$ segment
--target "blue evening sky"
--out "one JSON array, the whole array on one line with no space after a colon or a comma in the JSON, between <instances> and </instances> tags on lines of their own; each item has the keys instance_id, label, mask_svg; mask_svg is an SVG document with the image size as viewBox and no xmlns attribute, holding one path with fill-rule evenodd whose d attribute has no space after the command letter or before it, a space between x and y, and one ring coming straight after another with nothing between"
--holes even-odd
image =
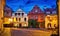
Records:
<instances>
[{"instance_id":1,"label":"blue evening sky","mask_svg":"<svg viewBox=\"0 0 60 36\"><path fill-rule=\"evenodd\" d=\"M27 13L32 10L32 8L36 5L38 5L43 11L45 5L47 9L48 8L52 8L52 6L56 7L57 3L56 5L57 0L6 0L6 5L8 5L11 9L12 7L13 11L15 11L19 9L20 8L24 10L22 11L25 11Z\"/></svg>"}]
</instances>

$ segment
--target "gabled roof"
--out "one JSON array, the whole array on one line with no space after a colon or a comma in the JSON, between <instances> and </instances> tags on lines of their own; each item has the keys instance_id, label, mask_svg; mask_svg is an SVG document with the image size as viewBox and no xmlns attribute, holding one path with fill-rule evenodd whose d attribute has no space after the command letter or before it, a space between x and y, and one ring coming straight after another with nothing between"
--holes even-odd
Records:
<instances>
[{"instance_id":1,"label":"gabled roof","mask_svg":"<svg viewBox=\"0 0 60 36\"><path fill-rule=\"evenodd\" d=\"M4 8L4 10L11 10L12 12L12 8L11 8L7 5L5 5Z\"/></svg>"},{"instance_id":2,"label":"gabled roof","mask_svg":"<svg viewBox=\"0 0 60 36\"><path fill-rule=\"evenodd\" d=\"M19 11L23 12L23 10L19 8L17 11Z\"/></svg>"},{"instance_id":3,"label":"gabled roof","mask_svg":"<svg viewBox=\"0 0 60 36\"><path fill-rule=\"evenodd\" d=\"M42 13L40 14L45 13L37 6L39 5L35 5L33 8L28 14L33 14L31 13L36 14L34 13L38 14ZM34 11L38 10L37 11L37 12Z\"/></svg>"}]
</instances>

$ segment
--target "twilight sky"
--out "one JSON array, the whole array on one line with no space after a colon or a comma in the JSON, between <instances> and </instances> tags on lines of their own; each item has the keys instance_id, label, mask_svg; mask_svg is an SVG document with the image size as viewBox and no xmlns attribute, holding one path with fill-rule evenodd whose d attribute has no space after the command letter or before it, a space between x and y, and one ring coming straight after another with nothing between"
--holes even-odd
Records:
<instances>
[{"instance_id":1,"label":"twilight sky","mask_svg":"<svg viewBox=\"0 0 60 36\"><path fill-rule=\"evenodd\" d=\"M38 5L43 11L44 6L46 6L48 8L52 8L52 6L55 7L57 6L56 2L58 1L56 0L6 0L6 5L8 5L11 9L12 7L13 11L15 11L20 8L24 10L22 11L25 11L27 13L32 10L32 8L35 6L33 5Z\"/></svg>"}]
</instances>

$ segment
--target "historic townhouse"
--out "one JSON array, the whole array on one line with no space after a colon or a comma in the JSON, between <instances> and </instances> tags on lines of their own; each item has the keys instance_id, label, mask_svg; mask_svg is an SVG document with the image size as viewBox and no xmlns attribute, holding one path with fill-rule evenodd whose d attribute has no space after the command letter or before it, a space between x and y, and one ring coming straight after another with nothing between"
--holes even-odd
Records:
<instances>
[{"instance_id":1,"label":"historic townhouse","mask_svg":"<svg viewBox=\"0 0 60 36\"><path fill-rule=\"evenodd\" d=\"M14 22L14 26L23 27L28 27L28 19L27 15L23 10L19 9L17 11L12 14L13 22Z\"/></svg>"},{"instance_id":2,"label":"historic townhouse","mask_svg":"<svg viewBox=\"0 0 60 36\"><path fill-rule=\"evenodd\" d=\"M58 25L58 20L57 9L55 8L56 9L52 8L48 8L46 9L45 10L45 15L46 13L45 22L45 28L56 28Z\"/></svg>"},{"instance_id":3,"label":"historic townhouse","mask_svg":"<svg viewBox=\"0 0 60 36\"><path fill-rule=\"evenodd\" d=\"M3 12L4 17L3 22L5 24L9 24L13 22L11 21L13 21L11 17L12 15L12 10L9 6L5 5L4 10L4 14Z\"/></svg>"},{"instance_id":4,"label":"historic townhouse","mask_svg":"<svg viewBox=\"0 0 60 36\"><path fill-rule=\"evenodd\" d=\"M44 23L43 25L44 21L45 15L43 11L36 5L35 5L32 10L28 13L28 19L32 19L35 20L40 23L39 27L44 27Z\"/></svg>"}]
</instances>

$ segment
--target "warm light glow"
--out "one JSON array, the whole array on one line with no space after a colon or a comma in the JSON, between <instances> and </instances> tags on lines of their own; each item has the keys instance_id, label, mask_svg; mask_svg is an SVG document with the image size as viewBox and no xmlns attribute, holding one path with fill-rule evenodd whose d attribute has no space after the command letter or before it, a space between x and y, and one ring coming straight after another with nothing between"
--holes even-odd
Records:
<instances>
[{"instance_id":1,"label":"warm light glow","mask_svg":"<svg viewBox=\"0 0 60 36\"><path fill-rule=\"evenodd\" d=\"M51 15L46 15L49 16Z\"/></svg>"},{"instance_id":2,"label":"warm light glow","mask_svg":"<svg viewBox=\"0 0 60 36\"><path fill-rule=\"evenodd\" d=\"M26 26L26 24L23 25Z\"/></svg>"},{"instance_id":3,"label":"warm light glow","mask_svg":"<svg viewBox=\"0 0 60 36\"><path fill-rule=\"evenodd\" d=\"M15 24L13 25L17 27L18 26L19 28L19 24Z\"/></svg>"},{"instance_id":4,"label":"warm light glow","mask_svg":"<svg viewBox=\"0 0 60 36\"><path fill-rule=\"evenodd\" d=\"M13 21L10 17L9 21L12 22Z\"/></svg>"},{"instance_id":5,"label":"warm light glow","mask_svg":"<svg viewBox=\"0 0 60 36\"><path fill-rule=\"evenodd\" d=\"M55 23L57 27L58 24L57 15L49 15L45 17L45 28L49 28L47 27L48 23L51 23L51 27L54 28L55 28L54 25Z\"/></svg>"}]
</instances>

